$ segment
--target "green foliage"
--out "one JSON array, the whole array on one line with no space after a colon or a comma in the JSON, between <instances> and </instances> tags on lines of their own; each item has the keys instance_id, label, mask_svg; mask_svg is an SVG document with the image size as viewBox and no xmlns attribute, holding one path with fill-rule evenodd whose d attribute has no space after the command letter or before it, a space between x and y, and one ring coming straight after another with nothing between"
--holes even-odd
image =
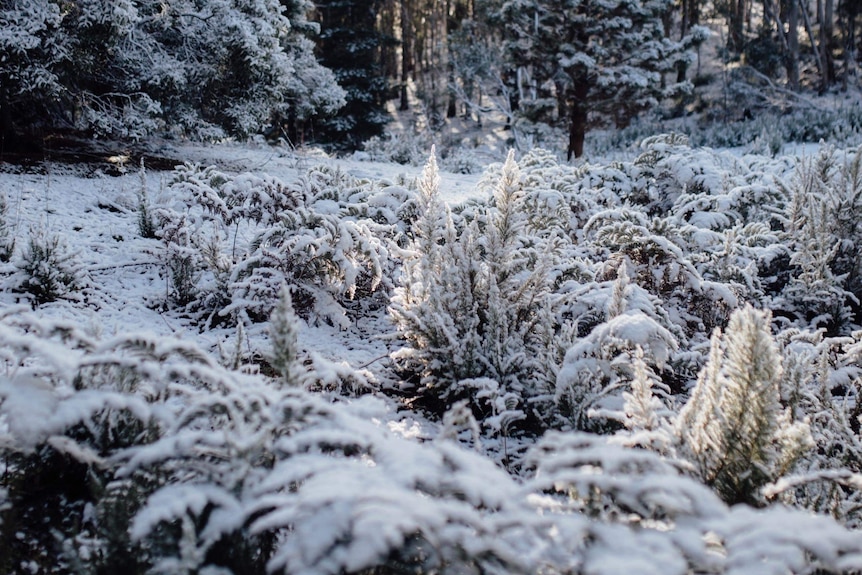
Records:
<instances>
[{"instance_id":1,"label":"green foliage","mask_svg":"<svg viewBox=\"0 0 862 575\"><path fill-rule=\"evenodd\" d=\"M285 284L280 291L278 300L270 318L269 332L271 344L270 363L273 368L281 377L285 385L298 385L302 382L299 376L300 368L298 361L298 339L300 319L295 315L289 288Z\"/></svg>"},{"instance_id":2,"label":"green foliage","mask_svg":"<svg viewBox=\"0 0 862 575\"><path fill-rule=\"evenodd\" d=\"M7 194L4 190L0 190L0 262L9 262L14 254L15 239L13 226L10 218Z\"/></svg>"},{"instance_id":3,"label":"green foliage","mask_svg":"<svg viewBox=\"0 0 862 575\"><path fill-rule=\"evenodd\" d=\"M780 386L783 377L781 356L770 331L771 314L748 306L733 313L724 338L717 330L712 339L710 357L699 378L691 397L679 416L678 429L685 452L695 463L700 477L728 503L763 504L762 488L790 471L794 463L813 445L809 425L793 420L791 415L781 404Z\"/></svg>"},{"instance_id":4,"label":"green foliage","mask_svg":"<svg viewBox=\"0 0 862 575\"><path fill-rule=\"evenodd\" d=\"M57 0L35 3L24 0L10 0L0 14L0 60L10 63L0 73L0 105L3 109L3 134L31 134L37 129L74 129L89 135L139 139L161 130L207 138L229 135L245 136L258 132L277 114L309 115L307 107L329 114L343 104L343 94L331 74L314 60L304 13L310 7L302 2L288 17L279 0L231 0L225 3L197 3L184 0L163 6L135 0L112 3L101 0L81 0L72 8Z\"/></svg>"},{"instance_id":5,"label":"green foliage","mask_svg":"<svg viewBox=\"0 0 862 575\"><path fill-rule=\"evenodd\" d=\"M22 250L14 263L17 269L16 278L17 290L30 294L34 305L39 305L60 299L74 297L86 284L85 270L78 260L78 253L70 249L63 237L40 226L32 229Z\"/></svg>"},{"instance_id":6,"label":"green foliage","mask_svg":"<svg viewBox=\"0 0 862 575\"><path fill-rule=\"evenodd\" d=\"M169 219L162 211L159 234L163 249L159 252L159 256L165 266L169 288L168 299L179 306L187 306L196 300L198 293L197 283L202 273L201 255L193 243L192 226L185 214L171 214Z\"/></svg>"},{"instance_id":7,"label":"green foliage","mask_svg":"<svg viewBox=\"0 0 862 575\"><path fill-rule=\"evenodd\" d=\"M144 162L142 157L139 171L140 183L140 187L138 193L138 230L142 238L152 239L156 239L156 225L153 220L150 203L147 190L146 171L144 166Z\"/></svg>"}]
</instances>

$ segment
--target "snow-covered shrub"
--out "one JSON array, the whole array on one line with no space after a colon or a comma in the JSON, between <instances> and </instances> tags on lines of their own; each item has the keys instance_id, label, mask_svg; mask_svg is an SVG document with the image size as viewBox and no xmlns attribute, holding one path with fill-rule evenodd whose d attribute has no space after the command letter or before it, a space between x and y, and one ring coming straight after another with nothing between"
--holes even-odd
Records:
<instances>
[{"instance_id":1,"label":"snow-covered shrub","mask_svg":"<svg viewBox=\"0 0 862 575\"><path fill-rule=\"evenodd\" d=\"M170 186L171 191L180 194L179 200L185 203L187 208L192 209L198 226L207 221L229 228L243 224L269 225L276 222L282 212L294 209L305 201L302 191L291 187L271 176L246 173L231 175L219 170L214 166L202 166L187 163L175 168Z\"/></svg>"},{"instance_id":2,"label":"snow-covered shrub","mask_svg":"<svg viewBox=\"0 0 862 575\"><path fill-rule=\"evenodd\" d=\"M457 219L438 198L439 175L433 155L426 166L420 184L423 213L413 225L413 240L405 257L401 285L395 292L390 309L400 334L410 346L397 355L405 368L419 374L422 393L433 398L432 408L441 412L457 401L468 399L478 414L490 415L499 409L488 404L506 396L534 421L542 419L536 398L549 396L566 330L558 330L551 312L550 283L556 279L553 267L560 256L555 243L530 234L531 216L513 152L499 172L491 205L474 213L472 222L463 217ZM473 387L474 382L496 381L493 393Z\"/></svg>"},{"instance_id":3,"label":"snow-covered shrub","mask_svg":"<svg viewBox=\"0 0 862 575\"><path fill-rule=\"evenodd\" d=\"M668 399L670 389L656 375L645 362L642 348L635 351L632 368L633 374L629 386L631 391L622 393L624 403L620 421L628 432L622 434L624 445L643 447L662 454L670 448L673 438L672 418L675 414L662 399Z\"/></svg>"},{"instance_id":4,"label":"snow-covered shrub","mask_svg":"<svg viewBox=\"0 0 862 575\"><path fill-rule=\"evenodd\" d=\"M30 294L34 305L39 305L63 298L72 298L88 283L86 269L80 261L78 252L69 247L64 236L50 231L43 226L38 226L31 229L26 241L14 262L17 269L11 280L15 290Z\"/></svg>"},{"instance_id":5,"label":"snow-covered shrub","mask_svg":"<svg viewBox=\"0 0 862 575\"><path fill-rule=\"evenodd\" d=\"M462 398L448 396L457 390L457 381L483 376L480 353L478 306L479 272L476 262L470 258L474 230L466 229L459 236L450 211L438 196L439 178L436 159L433 154L426 165L419 182L419 216L413 223L411 231L412 239L405 254L400 285L395 290L390 309L400 335L412 346L401 353L402 359L424 379L422 386L439 387L434 394L453 403Z\"/></svg>"},{"instance_id":6,"label":"snow-covered shrub","mask_svg":"<svg viewBox=\"0 0 862 575\"><path fill-rule=\"evenodd\" d=\"M239 316L244 320L266 321L283 283L292 286L294 306L303 317L316 317L342 326L347 321L345 307L355 300L371 298L380 287L389 288L393 265L389 260L387 242L396 236L407 207L392 202L409 199L409 192L395 185L381 188L366 180L360 180L340 170L321 166L312 167L295 182L288 185L270 176L247 173L232 175L214 168L188 164L178 168L157 212L161 240L178 255L168 260L172 275L186 282L174 286L188 286L187 298L175 300L200 312L209 323Z\"/></svg>"},{"instance_id":7,"label":"snow-covered shrub","mask_svg":"<svg viewBox=\"0 0 862 575\"><path fill-rule=\"evenodd\" d=\"M198 296L198 289L197 284L203 272L203 261L200 253L194 243L195 239L193 225L184 213L160 211L159 216L159 230L158 234L162 244L162 248L157 255L165 267L169 284L168 299L179 306L186 306L195 301Z\"/></svg>"},{"instance_id":8,"label":"snow-covered shrub","mask_svg":"<svg viewBox=\"0 0 862 575\"><path fill-rule=\"evenodd\" d=\"M842 146L856 145L862 129L862 107L856 101L848 105L835 108L818 106L796 108L790 111L773 109L770 105L756 112L752 120L729 122L725 119L709 124L703 124L691 133L692 144L701 147L725 148L748 147L752 152L768 150L771 155L778 146L784 143L816 143L825 141ZM763 101L752 106L736 105L737 110L748 108L763 108ZM756 95L758 100L763 100L764 92L759 89L753 92L749 86L747 91Z\"/></svg>"},{"instance_id":9,"label":"snow-covered shrub","mask_svg":"<svg viewBox=\"0 0 862 575\"><path fill-rule=\"evenodd\" d=\"M776 302L776 307L789 316L796 318L801 327L825 327L830 334L846 334L858 323L857 315L860 308L860 266L857 255L858 246L862 245L862 231L857 220L862 214L862 158L858 153L842 165L833 148L823 147L813 159L800 162L792 180L791 196L785 209L785 240L791 252L791 277Z\"/></svg>"},{"instance_id":10,"label":"snow-covered shrub","mask_svg":"<svg viewBox=\"0 0 862 575\"><path fill-rule=\"evenodd\" d=\"M0 568L13 572L26 560L50 573L74 570L116 572L131 565L140 571L183 572L217 566L240 572L263 573L276 545L288 531L248 530L252 523L274 512L272 496L261 483L280 459L294 459L294 471L313 471L341 444L348 459L363 435L348 422L338 430L344 414L330 408L328 402L296 391L274 389L264 379L226 370L192 343L140 334L124 334L100 342L71 324L46 321L13 311L3 314L0 331L4 375L0 380L0 459L4 464ZM304 429L308 467L302 464L291 436ZM301 541L304 557L312 555L313 541ZM314 518L306 518L308 528L317 533ZM342 490L338 490L355 501L359 493ZM371 432L385 440L386 430ZM350 415L348 420L373 428ZM385 554L367 559L381 561Z\"/></svg>"},{"instance_id":11,"label":"snow-covered shrub","mask_svg":"<svg viewBox=\"0 0 862 575\"><path fill-rule=\"evenodd\" d=\"M810 429L816 448L803 454L792 475L780 479L765 489L767 495L785 503L830 515L844 524L857 529L862 525L862 493L858 488L862 483L862 442L859 435L862 409L858 400L862 391L859 334L849 337L824 338L822 330L811 332L792 328L779 333L785 374L782 383L782 402L791 410L796 418L804 417Z\"/></svg>"},{"instance_id":12,"label":"snow-covered shrub","mask_svg":"<svg viewBox=\"0 0 862 575\"><path fill-rule=\"evenodd\" d=\"M555 400L565 426L583 430L600 430L604 425L603 419L610 413L623 411L623 392L634 377L631 367L638 354L649 373L665 369L679 345L680 333L654 299L636 284L631 283L626 271L627 266L623 265L619 270L619 276L611 286L586 286L583 294L585 307L601 306L605 315L598 323L590 325L590 318L582 313L573 317L588 324L586 335L576 339L566 352L555 381ZM574 307L569 307L570 313L577 313Z\"/></svg>"},{"instance_id":13,"label":"snow-covered shrub","mask_svg":"<svg viewBox=\"0 0 862 575\"><path fill-rule=\"evenodd\" d=\"M547 552L560 572L635 573L742 573L754 575L766 572L783 573L852 572L861 560L859 534L845 529L829 518L778 506L757 510L743 504L729 507L703 485L685 474L685 467L643 449L623 448L602 437L586 434L549 432L528 456L537 474L527 485L545 496L534 500L553 525L555 544Z\"/></svg>"},{"instance_id":14,"label":"snow-covered shrub","mask_svg":"<svg viewBox=\"0 0 862 575\"><path fill-rule=\"evenodd\" d=\"M612 275L614 267L625 265L629 268L633 281L651 293L667 301L673 299L684 301L700 291L701 277L685 253L670 237L675 231L665 226L663 221L647 221L642 212L611 209L598 213L587 224L584 231L595 247L605 250L608 255L604 275Z\"/></svg>"},{"instance_id":15,"label":"snow-covered shrub","mask_svg":"<svg viewBox=\"0 0 862 575\"><path fill-rule=\"evenodd\" d=\"M485 168L485 162L478 158L474 149L472 149L461 143L457 143L448 149L446 154L441 159L440 166L446 171L457 174L472 174L482 172Z\"/></svg>"},{"instance_id":16,"label":"snow-covered shrub","mask_svg":"<svg viewBox=\"0 0 862 575\"><path fill-rule=\"evenodd\" d=\"M734 573L848 571L862 569L862 540L830 519L776 506L758 511L743 505L728 507L706 487L680 471L680 465L643 449L627 449L596 435L549 432L530 453L528 476L518 481L488 459L447 440L416 442L394 434L386 424L395 409L376 397L337 403L294 388L275 387L262 377L228 370L190 343L171 338L123 334L100 342L69 323L40 320L33 314L4 311L0 320L0 460L4 466L0 503L0 570L45 572L296 573L319 574L429 572L539 573L590 572ZM449 418L453 429L469 422L469 409Z\"/></svg>"},{"instance_id":17,"label":"snow-covered shrub","mask_svg":"<svg viewBox=\"0 0 862 575\"><path fill-rule=\"evenodd\" d=\"M336 325L346 326L347 319L344 304L358 295L367 296L375 292L384 280L383 270L387 267L388 251L385 243L374 234L366 222L344 219L335 214L300 207L292 211L283 213L281 221L259 233L250 246L249 253L235 265L231 278L232 303L219 313L224 314L238 312L254 320L265 318L282 285L286 283L294 287L294 302L299 312L307 316L317 316Z\"/></svg>"},{"instance_id":18,"label":"snow-covered shrub","mask_svg":"<svg viewBox=\"0 0 862 575\"><path fill-rule=\"evenodd\" d=\"M427 151L433 143L433 137L430 131L426 130L417 133L391 134L387 137L371 137L363 146L364 152L368 154L371 159L375 161L392 162L404 165L420 166L427 160Z\"/></svg>"},{"instance_id":19,"label":"snow-covered shrub","mask_svg":"<svg viewBox=\"0 0 862 575\"><path fill-rule=\"evenodd\" d=\"M15 238L13 226L10 218L7 193L4 189L0 189L0 262L9 262L14 254Z\"/></svg>"},{"instance_id":20,"label":"snow-covered shrub","mask_svg":"<svg viewBox=\"0 0 862 575\"><path fill-rule=\"evenodd\" d=\"M724 337L717 329L712 338L710 356L687 403L680 413L677 425L685 456L690 458L703 481L712 487L728 503L744 502L758 505L763 499L762 488L787 473L804 452L813 446L809 426L803 422L793 420L792 413L781 404L782 360L777 345L770 332L771 314L747 306L733 314Z\"/></svg>"}]
</instances>

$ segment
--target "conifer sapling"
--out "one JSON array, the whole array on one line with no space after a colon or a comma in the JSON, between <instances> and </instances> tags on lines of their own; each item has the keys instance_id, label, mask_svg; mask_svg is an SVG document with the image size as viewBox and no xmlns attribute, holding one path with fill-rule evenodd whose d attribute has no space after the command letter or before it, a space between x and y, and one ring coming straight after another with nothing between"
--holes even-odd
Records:
<instances>
[{"instance_id":1,"label":"conifer sapling","mask_svg":"<svg viewBox=\"0 0 862 575\"><path fill-rule=\"evenodd\" d=\"M281 375L283 382L289 385L299 385L300 381L298 367L298 348L299 318L294 311L290 289L285 283L279 293L279 298L270 318L269 332L271 341L271 353L270 362L274 370Z\"/></svg>"},{"instance_id":2,"label":"conifer sapling","mask_svg":"<svg viewBox=\"0 0 862 575\"><path fill-rule=\"evenodd\" d=\"M721 335L717 330L713 337L711 354L688 403L680 414L678 431L684 445L692 457L705 483L713 487L727 503L762 504L761 488L787 473L795 462L813 443L807 422L792 422L789 411L781 405L780 388L783 372L780 352L770 332L771 313L756 310L749 305L732 314L721 348Z\"/></svg>"}]
</instances>

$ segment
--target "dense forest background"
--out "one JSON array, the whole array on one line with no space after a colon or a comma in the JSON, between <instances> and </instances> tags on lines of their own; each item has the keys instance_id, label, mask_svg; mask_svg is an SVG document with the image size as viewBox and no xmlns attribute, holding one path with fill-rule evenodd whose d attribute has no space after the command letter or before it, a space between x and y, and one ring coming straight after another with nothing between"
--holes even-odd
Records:
<instances>
[{"instance_id":1,"label":"dense forest background","mask_svg":"<svg viewBox=\"0 0 862 575\"><path fill-rule=\"evenodd\" d=\"M639 2L586 2L578 0L335 0L312 3L307 0L149 3L91 0L68 3L27 0L6 0L0 13L0 130L6 150L59 133L139 140L156 134L212 138L266 133L271 139L285 138L293 145L315 144L342 151L359 149L372 138L381 138L395 111L408 112L408 137L422 135L445 150L466 144L448 130L459 117L477 127L500 121L511 130L510 144L524 149L552 138L548 129L560 131L568 157L583 155L586 132L599 126L623 130L634 122L696 117L699 123L727 123L825 106L812 103L804 94L833 94L857 90L862 7L852 0L651 0Z\"/></svg>"}]
</instances>

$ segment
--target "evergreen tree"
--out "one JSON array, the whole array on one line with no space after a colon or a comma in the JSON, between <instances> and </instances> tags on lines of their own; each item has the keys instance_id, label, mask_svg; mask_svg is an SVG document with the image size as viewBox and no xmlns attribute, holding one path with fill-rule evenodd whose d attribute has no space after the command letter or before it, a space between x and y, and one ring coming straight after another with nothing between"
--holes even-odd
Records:
<instances>
[{"instance_id":1,"label":"evergreen tree","mask_svg":"<svg viewBox=\"0 0 862 575\"><path fill-rule=\"evenodd\" d=\"M638 113L655 107L661 99L688 88L686 83L665 85L664 74L676 70L678 63L689 57L684 50L703 38L704 30L696 28L680 42L671 41L665 34L663 19L672 8L673 0L507 0L501 10L502 23L509 33L505 48L517 72L521 112L543 121L556 117L567 118L569 133L568 157L583 155L585 134L592 125L611 122L619 128L625 127Z\"/></svg>"},{"instance_id":2,"label":"evergreen tree","mask_svg":"<svg viewBox=\"0 0 862 575\"><path fill-rule=\"evenodd\" d=\"M396 42L392 37L377 30L377 15L385 0L327 0L317 3L317 14L321 28L317 41L317 50L323 65L332 70L338 83L346 92L346 103L335 116L322 118L314 127L313 138L337 149L347 150L359 148L363 142L374 136L380 136L389 118L385 109L385 103L388 98L388 80L381 61L381 51L383 47Z\"/></svg>"},{"instance_id":3,"label":"evergreen tree","mask_svg":"<svg viewBox=\"0 0 862 575\"><path fill-rule=\"evenodd\" d=\"M300 320L294 311L290 289L285 283L280 291L278 300L270 318L269 332L271 343L270 362L273 368L281 377L285 385L297 385L301 383L300 372L301 366L298 359L298 336Z\"/></svg>"},{"instance_id":4,"label":"evergreen tree","mask_svg":"<svg viewBox=\"0 0 862 575\"><path fill-rule=\"evenodd\" d=\"M732 314L724 339L718 329L713 336L710 357L700 376L690 399L679 415L678 430L685 450L694 463L703 480L727 502L757 504L762 501L761 488L785 474L812 442L808 424L791 421L791 413L781 405L780 384L783 375L781 355L770 331L771 314L748 306Z\"/></svg>"},{"instance_id":5,"label":"evergreen tree","mask_svg":"<svg viewBox=\"0 0 862 575\"><path fill-rule=\"evenodd\" d=\"M397 288L390 309L399 331L410 347L399 356L422 377L423 392L444 408L459 400L469 399L477 412L518 412L518 418L530 415L528 424L536 424L545 414L538 413L538 399L547 397L556 376L553 368L560 358L547 359L564 346L549 308L549 262L555 257L550 248L542 251L524 237L530 214L526 212L519 166L510 152L494 188L494 204L471 221L456 220L437 195L439 180L433 154L420 181L421 215L413 225L414 238L404 263L401 286Z\"/></svg>"},{"instance_id":6,"label":"evergreen tree","mask_svg":"<svg viewBox=\"0 0 862 575\"><path fill-rule=\"evenodd\" d=\"M160 130L178 131L205 137L258 133L273 117L310 106L316 111L331 112L344 102L331 74L313 59L302 12L310 6L306 0L291 2L291 12L276 0L251 0L151 2L140 0L83 0L75 2L11 0L0 8L0 111L4 135L24 134L31 137L39 130L73 129L85 134L136 139Z\"/></svg>"}]
</instances>

